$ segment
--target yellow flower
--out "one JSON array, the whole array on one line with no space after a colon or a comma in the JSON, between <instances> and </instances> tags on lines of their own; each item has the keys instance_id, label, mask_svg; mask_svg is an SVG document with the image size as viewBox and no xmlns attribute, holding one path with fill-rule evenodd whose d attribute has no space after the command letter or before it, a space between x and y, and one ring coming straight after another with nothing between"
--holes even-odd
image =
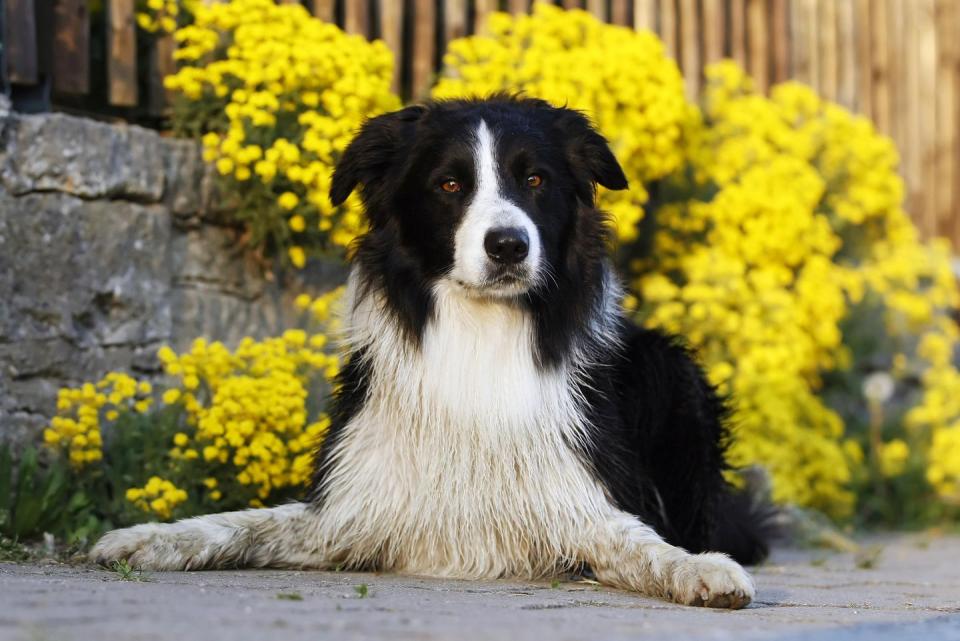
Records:
<instances>
[{"instance_id":1,"label":"yellow flower","mask_svg":"<svg viewBox=\"0 0 960 641\"><path fill-rule=\"evenodd\" d=\"M226 157L222 157L217 160L216 165L217 171L222 175L226 175L231 173L234 169L234 161Z\"/></svg>"},{"instance_id":2,"label":"yellow flower","mask_svg":"<svg viewBox=\"0 0 960 641\"><path fill-rule=\"evenodd\" d=\"M181 393L179 389L175 388L172 388L167 390L163 393L162 398L164 404L171 405L177 402L181 398Z\"/></svg>"},{"instance_id":3,"label":"yellow flower","mask_svg":"<svg viewBox=\"0 0 960 641\"><path fill-rule=\"evenodd\" d=\"M298 197L293 193L288 191L283 193L278 199L278 205L285 210L291 210L296 207L299 201ZM293 228L292 219L291 221L291 228Z\"/></svg>"},{"instance_id":4,"label":"yellow flower","mask_svg":"<svg viewBox=\"0 0 960 641\"><path fill-rule=\"evenodd\" d=\"M306 223L304 218L299 215L295 215L289 219L288 224L291 230L295 232L303 232L306 227Z\"/></svg>"},{"instance_id":5,"label":"yellow flower","mask_svg":"<svg viewBox=\"0 0 960 641\"><path fill-rule=\"evenodd\" d=\"M296 268L303 268L306 263L306 255L302 247L296 246L288 248L288 255L291 262Z\"/></svg>"},{"instance_id":6,"label":"yellow flower","mask_svg":"<svg viewBox=\"0 0 960 641\"><path fill-rule=\"evenodd\" d=\"M896 477L903 473L909 454L909 448L905 441L901 439L895 439L883 444L880 450L880 458L881 470L884 476L889 477Z\"/></svg>"}]
</instances>

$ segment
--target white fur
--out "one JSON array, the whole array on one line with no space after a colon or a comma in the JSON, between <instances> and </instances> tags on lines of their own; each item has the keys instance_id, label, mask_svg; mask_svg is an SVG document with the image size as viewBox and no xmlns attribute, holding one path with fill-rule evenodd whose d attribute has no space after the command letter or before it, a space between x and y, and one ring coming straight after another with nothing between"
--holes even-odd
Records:
<instances>
[{"instance_id":1,"label":"white fur","mask_svg":"<svg viewBox=\"0 0 960 641\"><path fill-rule=\"evenodd\" d=\"M374 372L367 404L346 429L324 491L324 519L350 561L375 559L380 567L420 574L473 577L548 574L575 558L580 529L609 507L608 499L569 447L589 437L567 371L541 372L534 361L530 320L516 305L467 297L446 285L437 286L435 313L425 332L421 350L410 346L376 295L357 301L350 322L353 346L365 346Z\"/></svg>"},{"instance_id":2,"label":"white fur","mask_svg":"<svg viewBox=\"0 0 960 641\"><path fill-rule=\"evenodd\" d=\"M454 266L450 274L451 279L470 288L484 287L492 263L486 253L483 240L491 229L510 227L525 229L529 240L528 254L523 263L533 280L537 279L542 252L542 245L537 228L527 214L519 207L503 195L500 180L495 137L482 119L475 133L474 158L476 189L462 221L455 234ZM501 295L517 294L516 286L505 288Z\"/></svg>"}]
</instances>

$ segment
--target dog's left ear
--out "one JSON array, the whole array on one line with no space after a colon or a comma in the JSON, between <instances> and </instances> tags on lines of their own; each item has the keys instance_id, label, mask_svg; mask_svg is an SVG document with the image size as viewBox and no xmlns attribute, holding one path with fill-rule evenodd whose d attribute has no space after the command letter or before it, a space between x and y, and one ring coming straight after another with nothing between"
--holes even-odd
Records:
<instances>
[{"instance_id":1,"label":"dog's left ear","mask_svg":"<svg viewBox=\"0 0 960 641\"><path fill-rule=\"evenodd\" d=\"M572 109L562 108L557 110L558 116L556 124L565 142L566 153L569 161L576 170L585 172L592 182L612 190L622 190L628 188L628 181L619 163L610 148L607 141L594 127L585 115Z\"/></svg>"},{"instance_id":2,"label":"dog's left ear","mask_svg":"<svg viewBox=\"0 0 960 641\"><path fill-rule=\"evenodd\" d=\"M333 205L338 206L346 200L359 183L365 185L374 179L382 176L395 159L411 129L427 110L422 106L411 106L398 111L378 116L366 121L354 139L347 147L334 172L329 196Z\"/></svg>"}]
</instances>

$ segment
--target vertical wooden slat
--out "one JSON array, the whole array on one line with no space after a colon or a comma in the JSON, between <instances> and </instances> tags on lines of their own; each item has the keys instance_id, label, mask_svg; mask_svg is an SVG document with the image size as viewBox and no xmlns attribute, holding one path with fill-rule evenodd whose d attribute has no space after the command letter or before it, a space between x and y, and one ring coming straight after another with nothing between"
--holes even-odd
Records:
<instances>
[{"instance_id":1,"label":"vertical wooden slat","mask_svg":"<svg viewBox=\"0 0 960 641\"><path fill-rule=\"evenodd\" d=\"M767 0L748 0L747 11L749 72L753 78L758 91L766 94L769 84L769 65L771 57L768 47L769 41L767 22Z\"/></svg>"},{"instance_id":2,"label":"vertical wooden slat","mask_svg":"<svg viewBox=\"0 0 960 641\"><path fill-rule=\"evenodd\" d=\"M813 0L792 0L790 4L790 32L791 54L791 76L801 82L812 86L812 68L809 49L810 37L808 32L810 28L808 20L808 4Z\"/></svg>"},{"instance_id":3,"label":"vertical wooden slat","mask_svg":"<svg viewBox=\"0 0 960 641\"><path fill-rule=\"evenodd\" d=\"M730 0L729 11L730 22L729 27L729 56L738 63L742 68L747 69L746 14L746 0Z\"/></svg>"},{"instance_id":4,"label":"vertical wooden slat","mask_svg":"<svg viewBox=\"0 0 960 641\"><path fill-rule=\"evenodd\" d=\"M723 0L703 0L702 6L703 16L704 62L708 64L718 61L724 57L724 42L726 33L725 18L725 9Z\"/></svg>"},{"instance_id":5,"label":"vertical wooden slat","mask_svg":"<svg viewBox=\"0 0 960 641\"><path fill-rule=\"evenodd\" d=\"M412 96L414 100L424 98L427 94L434 71L434 63L435 47L434 43L436 15L435 10L435 0L415 0L414 5L412 69Z\"/></svg>"},{"instance_id":6,"label":"vertical wooden slat","mask_svg":"<svg viewBox=\"0 0 960 641\"><path fill-rule=\"evenodd\" d=\"M806 50L808 55L809 75L809 83L816 91L821 91L822 80L821 67L821 53L819 31L819 13L818 8L819 0L803 0L803 12L802 19L805 23L806 43Z\"/></svg>"},{"instance_id":7,"label":"vertical wooden slat","mask_svg":"<svg viewBox=\"0 0 960 641\"><path fill-rule=\"evenodd\" d=\"M730 57L737 61L737 64L746 69L747 67L747 9L746 0L729 0L730 14L730 22L728 26L729 32L727 36L729 39L729 45L727 48L730 53Z\"/></svg>"},{"instance_id":8,"label":"vertical wooden slat","mask_svg":"<svg viewBox=\"0 0 960 641\"><path fill-rule=\"evenodd\" d=\"M455 39L460 38L466 35L467 5L466 0L446 0L445 4L444 19L444 40L446 44Z\"/></svg>"},{"instance_id":9,"label":"vertical wooden slat","mask_svg":"<svg viewBox=\"0 0 960 641\"><path fill-rule=\"evenodd\" d=\"M856 103L855 107L858 112L871 119L875 116L872 107L873 85L872 81L873 71L873 65L871 43L873 17L871 11L871 0L856 0L854 25L856 44Z\"/></svg>"},{"instance_id":10,"label":"vertical wooden slat","mask_svg":"<svg viewBox=\"0 0 960 641\"><path fill-rule=\"evenodd\" d=\"M772 0L770 7L770 39L772 43L772 80L775 84L789 79L790 69L790 53L788 23L788 0Z\"/></svg>"},{"instance_id":11,"label":"vertical wooden slat","mask_svg":"<svg viewBox=\"0 0 960 641\"><path fill-rule=\"evenodd\" d=\"M655 0L634 0L633 11L634 9L634 28L637 30L649 30L654 31L656 28L656 9Z\"/></svg>"},{"instance_id":12,"label":"vertical wooden slat","mask_svg":"<svg viewBox=\"0 0 960 641\"><path fill-rule=\"evenodd\" d=\"M921 160L919 152L921 130L919 97L921 85L920 62L920 53L921 49L919 15L917 7L921 0L901 0L899 4L904 17L903 28L904 32L903 53L903 74L901 78L902 84L897 83L895 93L903 95L901 142L904 157L903 172L906 179L908 198L907 209L914 217L914 221L919 223L923 232L929 231L925 227L926 221L920 220L922 195L916 188L921 169Z\"/></svg>"},{"instance_id":13,"label":"vertical wooden slat","mask_svg":"<svg viewBox=\"0 0 960 641\"><path fill-rule=\"evenodd\" d=\"M86 94L89 90L89 18L86 0L60 0L55 4L54 25L55 33L54 44L56 53L54 57L53 82L54 89L59 92L71 94Z\"/></svg>"},{"instance_id":14,"label":"vertical wooden slat","mask_svg":"<svg viewBox=\"0 0 960 641\"><path fill-rule=\"evenodd\" d=\"M109 85L109 100L111 104L121 106L136 106L138 99L137 87L136 50L134 14L134 0L110 0L108 7L109 13L108 79Z\"/></svg>"},{"instance_id":15,"label":"vertical wooden slat","mask_svg":"<svg viewBox=\"0 0 960 641\"><path fill-rule=\"evenodd\" d=\"M309 4L311 12L314 16L325 22L334 22L335 0L310 0ZM403 4L398 0L387 0L399 4ZM402 10L402 6L397 8Z\"/></svg>"},{"instance_id":16,"label":"vertical wooden slat","mask_svg":"<svg viewBox=\"0 0 960 641\"><path fill-rule=\"evenodd\" d=\"M955 183L957 156L960 152L960 123L958 119L957 53L958 15L958 7L955 0L937 0L935 8L937 59L936 77L937 91L936 114L936 135L937 143L935 163L935 216L938 223L936 233L957 241L960 230L960 209L954 202L960 195ZM955 252L958 246L954 244Z\"/></svg>"},{"instance_id":17,"label":"vertical wooden slat","mask_svg":"<svg viewBox=\"0 0 960 641\"><path fill-rule=\"evenodd\" d=\"M878 2L871 0L871 87L872 91L871 100L871 111L872 117L879 130L890 136L892 129L891 114L890 75L888 36L888 5L885 1Z\"/></svg>"},{"instance_id":18,"label":"vertical wooden slat","mask_svg":"<svg viewBox=\"0 0 960 641\"><path fill-rule=\"evenodd\" d=\"M610 21L614 24L624 26L628 25L629 21L629 0L611 0L611 10Z\"/></svg>"},{"instance_id":19,"label":"vertical wooden slat","mask_svg":"<svg viewBox=\"0 0 960 641\"><path fill-rule=\"evenodd\" d=\"M530 2L529 0L508 0L508 11L513 14L527 13L529 8Z\"/></svg>"},{"instance_id":20,"label":"vertical wooden slat","mask_svg":"<svg viewBox=\"0 0 960 641\"><path fill-rule=\"evenodd\" d=\"M819 89L822 96L831 101L836 101L838 93L838 78L837 13L837 2L842 0L819 0L818 29L821 55L820 62L820 84Z\"/></svg>"},{"instance_id":21,"label":"vertical wooden slat","mask_svg":"<svg viewBox=\"0 0 960 641\"><path fill-rule=\"evenodd\" d=\"M474 28L473 26L474 33L483 34L486 30L486 26L488 15L492 12L497 10L499 4L497 0L475 0ZM382 0L385 2L393 2L396 0Z\"/></svg>"},{"instance_id":22,"label":"vertical wooden slat","mask_svg":"<svg viewBox=\"0 0 960 641\"><path fill-rule=\"evenodd\" d=\"M838 81L837 99L840 104L851 110L855 108L856 87L856 40L854 20L854 0L836 0L837 7L836 14L837 26L836 31L838 54L837 83Z\"/></svg>"},{"instance_id":23,"label":"vertical wooden slat","mask_svg":"<svg viewBox=\"0 0 960 641\"><path fill-rule=\"evenodd\" d=\"M403 40L403 3L396 0L380 0L379 6L381 29L381 36L388 48L392 51L394 59L394 67L392 85L393 92L398 94L402 92L400 86L404 61Z\"/></svg>"},{"instance_id":24,"label":"vertical wooden slat","mask_svg":"<svg viewBox=\"0 0 960 641\"><path fill-rule=\"evenodd\" d=\"M660 0L660 13L659 30L660 36L664 44L667 55L677 60L678 59L677 34L677 13L676 4L677 0Z\"/></svg>"},{"instance_id":25,"label":"vertical wooden slat","mask_svg":"<svg viewBox=\"0 0 960 641\"><path fill-rule=\"evenodd\" d=\"M935 19L935 0L915 0L912 10L915 14L915 41L917 49L915 72L918 77L919 92L911 101L915 106L916 129L918 133L913 190L917 195L915 215L922 217L924 230L929 237L935 236L939 226L936 207L937 175L936 167L937 151L936 109L937 101L937 29Z\"/></svg>"},{"instance_id":26,"label":"vertical wooden slat","mask_svg":"<svg viewBox=\"0 0 960 641\"><path fill-rule=\"evenodd\" d=\"M606 0L587 0L587 10L598 19L602 21L607 21L606 8Z\"/></svg>"},{"instance_id":27,"label":"vertical wooden slat","mask_svg":"<svg viewBox=\"0 0 960 641\"><path fill-rule=\"evenodd\" d=\"M5 53L7 65L6 71L11 82L26 84L36 84L38 80L38 64L37 33L35 19L35 9L33 0L7 0L5 9L4 32Z\"/></svg>"},{"instance_id":28,"label":"vertical wooden slat","mask_svg":"<svg viewBox=\"0 0 960 641\"><path fill-rule=\"evenodd\" d=\"M700 26L699 24L696 0L680 0L679 10L680 30L680 53L686 93L689 99L694 100L698 95L700 86L701 70L699 39Z\"/></svg>"},{"instance_id":29,"label":"vertical wooden slat","mask_svg":"<svg viewBox=\"0 0 960 641\"><path fill-rule=\"evenodd\" d=\"M902 0L886 0L886 30L882 37L886 39L888 50L890 117L888 133L896 143L901 152L901 166L903 173L907 171L904 143L906 142L905 135L906 108L905 103L909 90L907 86L904 69L906 64L905 37L906 28L904 6Z\"/></svg>"},{"instance_id":30,"label":"vertical wooden slat","mask_svg":"<svg viewBox=\"0 0 960 641\"><path fill-rule=\"evenodd\" d=\"M953 135L954 141L952 147L953 166L952 189L953 198L951 202L953 230L951 237L953 241L953 254L960 252L960 216L957 212L960 208L960 43L953 39L952 46L954 100ZM960 32L960 6L953 5L951 22L946 25L949 33L954 35Z\"/></svg>"},{"instance_id":31,"label":"vertical wooden slat","mask_svg":"<svg viewBox=\"0 0 960 641\"><path fill-rule=\"evenodd\" d=\"M347 0L344 4L344 30L349 33L367 36L369 31L369 10L367 0Z\"/></svg>"},{"instance_id":32,"label":"vertical wooden slat","mask_svg":"<svg viewBox=\"0 0 960 641\"><path fill-rule=\"evenodd\" d=\"M582 4L581 0L563 0L562 5L565 9L575 9L582 8Z\"/></svg>"},{"instance_id":33,"label":"vertical wooden slat","mask_svg":"<svg viewBox=\"0 0 960 641\"><path fill-rule=\"evenodd\" d=\"M176 67L173 55L175 48L175 43L171 35L165 35L156 38L151 49L150 66L150 74L148 88L149 93L147 103L149 113L155 116L160 116L165 113L170 102L170 96L163 84L164 77L175 72Z\"/></svg>"}]
</instances>

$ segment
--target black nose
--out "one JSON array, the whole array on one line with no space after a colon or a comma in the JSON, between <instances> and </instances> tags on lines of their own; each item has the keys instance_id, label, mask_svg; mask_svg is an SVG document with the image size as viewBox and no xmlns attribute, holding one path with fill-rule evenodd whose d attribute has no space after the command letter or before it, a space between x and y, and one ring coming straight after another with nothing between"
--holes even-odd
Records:
<instances>
[{"instance_id":1,"label":"black nose","mask_svg":"<svg viewBox=\"0 0 960 641\"><path fill-rule=\"evenodd\" d=\"M487 254L494 261L501 264L515 264L524 260L528 254L529 244L528 236L525 230L518 228L499 228L488 231L483 242Z\"/></svg>"}]
</instances>

